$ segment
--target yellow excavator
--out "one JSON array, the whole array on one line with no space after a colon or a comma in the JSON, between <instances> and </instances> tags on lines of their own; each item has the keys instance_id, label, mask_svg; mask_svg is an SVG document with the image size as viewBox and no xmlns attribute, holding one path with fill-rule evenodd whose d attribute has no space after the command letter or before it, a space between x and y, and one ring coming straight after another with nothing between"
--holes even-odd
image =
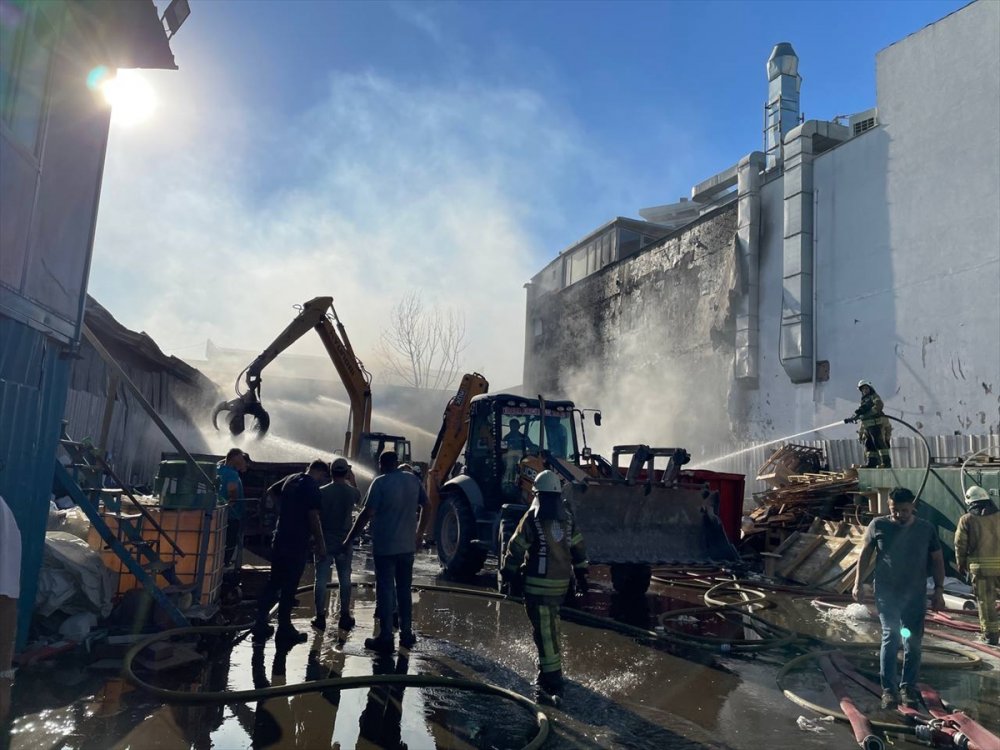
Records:
<instances>
[{"instance_id":1,"label":"yellow excavator","mask_svg":"<svg viewBox=\"0 0 1000 750\"><path fill-rule=\"evenodd\" d=\"M316 330L347 392L350 409L343 451L346 456L372 467L383 449L396 449L401 462L410 461L410 443L405 437L370 432L372 403L370 374L355 354L345 328L334 309L332 297L317 297L304 303L295 319L276 337L272 343L237 376L235 399L219 403L212 412L213 426L219 430L218 419L223 412L228 412L226 419L231 434L240 436L247 428L247 416L254 418L249 430L262 437L270 429L270 418L261 401L262 371L287 348L310 330ZM241 390L240 380L245 383L246 390Z\"/></svg>"},{"instance_id":2,"label":"yellow excavator","mask_svg":"<svg viewBox=\"0 0 1000 750\"><path fill-rule=\"evenodd\" d=\"M532 501L532 482L542 469L553 470L563 482L563 496L583 533L590 562L609 565L613 587L622 594L637 595L646 592L651 580L651 566L659 564L729 564L739 559L719 520L719 493L680 471L690 458L683 448L658 448L645 445L615 445L611 462L593 453L586 443L585 414L591 411L596 426L602 424L600 411L577 408L573 402L530 398L510 393L488 393L485 378L475 373L464 376L459 391L446 408L427 482L431 523L439 560L448 576L462 580L476 576L489 554L498 555ZM460 473L453 471L457 458L464 450L464 465Z\"/></svg>"}]
</instances>

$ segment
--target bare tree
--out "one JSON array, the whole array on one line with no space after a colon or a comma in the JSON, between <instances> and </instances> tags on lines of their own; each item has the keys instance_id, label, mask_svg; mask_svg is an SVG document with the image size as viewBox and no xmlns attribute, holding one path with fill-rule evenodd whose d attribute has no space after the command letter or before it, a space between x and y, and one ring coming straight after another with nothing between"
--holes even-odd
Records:
<instances>
[{"instance_id":1,"label":"bare tree","mask_svg":"<svg viewBox=\"0 0 1000 750\"><path fill-rule=\"evenodd\" d=\"M408 385L420 389L446 389L452 385L460 371L459 355L469 346L465 339L465 319L462 313L453 309L443 309L437 305L425 306L418 292L409 292L393 308L389 327L383 330L379 346L379 352L387 369Z\"/></svg>"}]
</instances>

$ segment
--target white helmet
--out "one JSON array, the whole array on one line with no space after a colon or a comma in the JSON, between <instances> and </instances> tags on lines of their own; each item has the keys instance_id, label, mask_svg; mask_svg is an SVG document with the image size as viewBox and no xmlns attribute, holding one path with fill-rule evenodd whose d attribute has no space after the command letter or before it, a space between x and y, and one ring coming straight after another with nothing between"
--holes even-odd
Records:
<instances>
[{"instance_id":1,"label":"white helmet","mask_svg":"<svg viewBox=\"0 0 1000 750\"><path fill-rule=\"evenodd\" d=\"M983 488L977 485L973 485L967 489L965 494L966 504L971 505L974 503L984 501L989 501L990 499L989 493Z\"/></svg>"},{"instance_id":2,"label":"white helmet","mask_svg":"<svg viewBox=\"0 0 1000 750\"><path fill-rule=\"evenodd\" d=\"M553 471L545 470L536 475L533 485L534 493L550 492L557 493L562 493L562 484L558 476Z\"/></svg>"},{"instance_id":3,"label":"white helmet","mask_svg":"<svg viewBox=\"0 0 1000 750\"><path fill-rule=\"evenodd\" d=\"M866 379L860 379L857 386L858 390L865 386L866 386L874 390L872 382Z\"/></svg>"}]
</instances>

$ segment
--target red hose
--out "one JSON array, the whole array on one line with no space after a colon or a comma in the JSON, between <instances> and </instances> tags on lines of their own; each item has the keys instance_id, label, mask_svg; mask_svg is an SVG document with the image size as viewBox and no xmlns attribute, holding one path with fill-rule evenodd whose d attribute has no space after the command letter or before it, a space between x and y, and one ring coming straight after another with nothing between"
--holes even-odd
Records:
<instances>
[{"instance_id":1,"label":"red hose","mask_svg":"<svg viewBox=\"0 0 1000 750\"><path fill-rule=\"evenodd\" d=\"M1000 738L991 732L967 715L960 711L951 711L944 705L939 693L931 686L920 682L918 686L922 697L932 716L944 722L958 730L969 739L968 750L982 750L1000 747Z\"/></svg>"},{"instance_id":2,"label":"red hose","mask_svg":"<svg viewBox=\"0 0 1000 750\"><path fill-rule=\"evenodd\" d=\"M994 657L1000 657L1000 649L987 645L987 644L974 641L947 632L936 630L927 630L924 632L946 640L953 641L988 654Z\"/></svg>"},{"instance_id":3,"label":"red hose","mask_svg":"<svg viewBox=\"0 0 1000 750\"><path fill-rule=\"evenodd\" d=\"M881 750L884 746L881 740L875 735L869 720L857 707L847 691L847 687L838 671L834 667L829 655L819 656L818 662L831 688L838 700L842 711L848 718L859 746L867 750Z\"/></svg>"}]
</instances>

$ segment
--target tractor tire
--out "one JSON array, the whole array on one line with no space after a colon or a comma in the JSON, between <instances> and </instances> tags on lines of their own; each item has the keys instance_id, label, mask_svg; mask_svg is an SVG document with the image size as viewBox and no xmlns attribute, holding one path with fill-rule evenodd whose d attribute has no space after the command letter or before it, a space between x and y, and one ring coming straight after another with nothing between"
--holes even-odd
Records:
<instances>
[{"instance_id":1,"label":"tractor tire","mask_svg":"<svg viewBox=\"0 0 1000 750\"><path fill-rule=\"evenodd\" d=\"M476 532L476 520L470 504L462 494L455 492L450 492L443 495L437 514L435 536L439 559L447 575L454 580L465 581L471 580L482 568L487 556L487 550L472 545Z\"/></svg>"},{"instance_id":2,"label":"tractor tire","mask_svg":"<svg viewBox=\"0 0 1000 750\"><path fill-rule=\"evenodd\" d=\"M613 587L621 596L631 597L643 596L648 589L651 581L651 567L648 565L633 563L610 564L610 569Z\"/></svg>"}]
</instances>

